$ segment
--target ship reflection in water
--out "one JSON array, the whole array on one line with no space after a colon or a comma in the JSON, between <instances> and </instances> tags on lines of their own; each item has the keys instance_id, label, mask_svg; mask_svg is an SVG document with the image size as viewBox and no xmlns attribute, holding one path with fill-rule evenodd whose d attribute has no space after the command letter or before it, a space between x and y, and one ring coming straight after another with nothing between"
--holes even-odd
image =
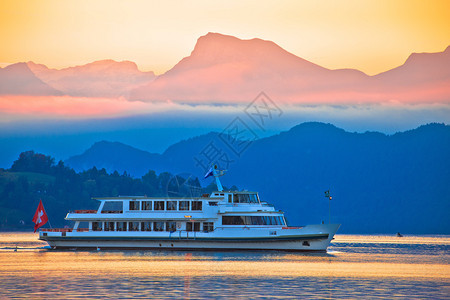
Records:
<instances>
[{"instance_id":1,"label":"ship reflection in water","mask_svg":"<svg viewBox=\"0 0 450 300\"><path fill-rule=\"evenodd\" d=\"M0 298L25 298L54 299L103 297L108 298L230 298L269 298L273 297L294 298L430 298L435 299L448 297L450 293L450 236L422 236L404 237L337 235L327 254L298 254L278 252L241 252L125 251L58 251L39 249L46 244L37 240L37 234L21 233L0 233Z\"/></svg>"}]
</instances>

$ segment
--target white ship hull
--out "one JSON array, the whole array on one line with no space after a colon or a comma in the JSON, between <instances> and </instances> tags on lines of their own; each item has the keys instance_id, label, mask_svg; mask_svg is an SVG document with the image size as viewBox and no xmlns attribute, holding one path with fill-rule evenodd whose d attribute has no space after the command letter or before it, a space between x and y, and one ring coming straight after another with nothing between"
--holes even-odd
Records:
<instances>
[{"instance_id":1,"label":"white ship hull","mask_svg":"<svg viewBox=\"0 0 450 300\"><path fill-rule=\"evenodd\" d=\"M295 228L289 227L278 227L256 228L246 227L224 228L217 228L212 232L188 232L184 231L166 232L98 232L94 231L84 232L40 232L40 239L46 241L54 249L155 249L202 250L268 250L291 251L325 251L329 245L340 224L320 224Z\"/></svg>"}]
</instances>

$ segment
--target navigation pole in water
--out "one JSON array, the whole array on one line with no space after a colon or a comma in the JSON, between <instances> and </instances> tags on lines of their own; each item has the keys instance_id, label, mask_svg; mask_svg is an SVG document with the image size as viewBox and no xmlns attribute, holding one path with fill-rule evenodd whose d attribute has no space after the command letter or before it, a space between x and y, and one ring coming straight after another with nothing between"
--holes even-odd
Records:
<instances>
[{"instance_id":1,"label":"navigation pole in water","mask_svg":"<svg viewBox=\"0 0 450 300\"><path fill-rule=\"evenodd\" d=\"M331 224L331 204L332 196L330 195L330 191L328 190L326 191L325 192L325 197L328 198L329 202L329 224Z\"/></svg>"}]
</instances>

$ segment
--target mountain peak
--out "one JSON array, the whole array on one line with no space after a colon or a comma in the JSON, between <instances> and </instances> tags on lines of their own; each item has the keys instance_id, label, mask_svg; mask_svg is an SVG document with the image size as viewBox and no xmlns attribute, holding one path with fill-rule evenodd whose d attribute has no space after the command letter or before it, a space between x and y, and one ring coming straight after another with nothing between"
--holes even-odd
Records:
<instances>
[{"instance_id":1,"label":"mountain peak","mask_svg":"<svg viewBox=\"0 0 450 300\"><path fill-rule=\"evenodd\" d=\"M102 150L107 150L111 148L111 147L115 147L123 149L132 149L136 151L140 151L145 152L145 151L138 149L126 144L120 142L114 141L101 140L101 141L96 142L88 149L85 151L92 151L93 149L97 150L101 149Z\"/></svg>"},{"instance_id":2,"label":"mountain peak","mask_svg":"<svg viewBox=\"0 0 450 300\"><path fill-rule=\"evenodd\" d=\"M291 128L288 132L294 133L303 132L307 132L320 133L322 134L326 132L336 132L345 133L345 129L339 128L334 125L330 123L316 122L305 122L300 124L299 124Z\"/></svg>"},{"instance_id":3,"label":"mountain peak","mask_svg":"<svg viewBox=\"0 0 450 300\"><path fill-rule=\"evenodd\" d=\"M126 95L133 89L141 85L152 81L155 77L154 72L141 72L135 63L130 61L123 61L119 62L109 59L105 59L78 66L70 67L62 69L50 69L44 65L27 62L28 66L35 75L41 80L51 86L69 95L74 96L114 97Z\"/></svg>"},{"instance_id":4,"label":"mountain peak","mask_svg":"<svg viewBox=\"0 0 450 300\"><path fill-rule=\"evenodd\" d=\"M415 64L419 64L423 65L425 64L440 63L445 62L450 63L450 46L447 46L446 49L441 52L436 52L432 53L426 52L422 52L418 53L418 52L411 53L405 62L404 65L413 63Z\"/></svg>"},{"instance_id":5,"label":"mountain peak","mask_svg":"<svg viewBox=\"0 0 450 300\"><path fill-rule=\"evenodd\" d=\"M120 73L125 72L130 73L140 73L138 67L135 62L125 60L121 62L110 59L103 59L105 60L100 60L89 63L83 65L62 69L65 70L73 69L79 72L91 72L108 71L112 71L115 73ZM153 73L154 72L148 72Z\"/></svg>"},{"instance_id":6,"label":"mountain peak","mask_svg":"<svg viewBox=\"0 0 450 300\"><path fill-rule=\"evenodd\" d=\"M134 62L126 60L122 61L117 61L110 59L104 59L81 65L74 66L60 69L49 68L43 64L38 64L31 61L27 62L26 64L34 73L41 72L45 70L68 72L78 73L83 72L87 73L98 72L104 72L106 71L115 73L142 74L147 74L153 76L155 76L153 71L145 72L141 72L138 68L137 64Z\"/></svg>"},{"instance_id":7,"label":"mountain peak","mask_svg":"<svg viewBox=\"0 0 450 300\"><path fill-rule=\"evenodd\" d=\"M199 38L190 56L184 58L170 70L160 76L154 81L133 91L131 95L132 99L156 100L167 99L189 101L212 101L241 102L254 98L263 87L269 94L280 94L292 93L296 89L303 90L312 80L317 79L324 83L323 74L328 70L292 54L283 49L273 42L255 38L247 40L240 39L236 37L215 33L209 33Z\"/></svg>"},{"instance_id":8,"label":"mountain peak","mask_svg":"<svg viewBox=\"0 0 450 300\"><path fill-rule=\"evenodd\" d=\"M448 99L448 83L447 88L443 88L441 85L450 79L450 46L441 52L431 53L424 52L420 53L411 53L403 65L377 75L375 77L381 78L385 81L386 85L391 86L395 89L399 89L401 87L408 87L408 92L414 95L418 94L410 91L415 88L420 90L419 94L426 90L430 91L431 97L436 97L436 91L440 91L442 99Z\"/></svg>"},{"instance_id":9,"label":"mountain peak","mask_svg":"<svg viewBox=\"0 0 450 300\"><path fill-rule=\"evenodd\" d=\"M48 85L36 76L30 68L28 64L24 62L14 64L10 65L0 70L0 94L21 95L33 95L37 96L50 95L61 95L62 93Z\"/></svg>"},{"instance_id":10,"label":"mountain peak","mask_svg":"<svg viewBox=\"0 0 450 300\"><path fill-rule=\"evenodd\" d=\"M257 38L249 39L240 39L233 36L210 32L205 35L198 38L197 42L191 54L191 57L200 57L212 59L217 63L217 59L232 59L237 60L246 59L250 59L255 56L259 56L262 52L265 55L272 55L278 53L288 54L294 56L280 47L275 43L271 41L268 41Z\"/></svg>"},{"instance_id":11,"label":"mountain peak","mask_svg":"<svg viewBox=\"0 0 450 300\"><path fill-rule=\"evenodd\" d=\"M104 60L94 61L94 62L86 64L82 66L78 66L78 68L82 68L91 71L97 71L109 69L114 69L115 72L140 72L137 65L134 62L125 60L126 61L120 61L120 62L110 59L106 59Z\"/></svg>"}]
</instances>

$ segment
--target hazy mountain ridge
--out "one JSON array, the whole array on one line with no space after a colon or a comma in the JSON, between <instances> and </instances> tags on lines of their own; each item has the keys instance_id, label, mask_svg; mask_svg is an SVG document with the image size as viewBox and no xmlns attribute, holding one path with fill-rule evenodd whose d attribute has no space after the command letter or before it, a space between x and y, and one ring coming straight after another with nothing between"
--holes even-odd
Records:
<instances>
[{"instance_id":1,"label":"hazy mountain ridge","mask_svg":"<svg viewBox=\"0 0 450 300\"><path fill-rule=\"evenodd\" d=\"M46 84L34 74L26 63L19 63L11 65L4 68L0 68L0 95L26 95L39 96L62 95L63 93Z\"/></svg>"},{"instance_id":2,"label":"hazy mountain ridge","mask_svg":"<svg viewBox=\"0 0 450 300\"><path fill-rule=\"evenodd\" d=\"M82 154L71 157L65 160L66 164L78 172L89 169L95 166L99 169L105 168L109 172L117 171L120 173L126 172L132 176L139 177L148 172L149 168L158 172L164 172L170 169L172 173L194 172L199 170L192 169L192 166L186 167L190 163L194 162L193 157L199 154L202 149L211 141L216 137L218 133L211 132L206 134L180 141L168 147L162 154L156 153L150 153L122 143L105 141L98 142L94 144Z\"/></svg>"},{"instance_id":3,"label":"hazy mountain ridge","mask_svg":"<svg viewBox=\"0 0 450 300\"><path fill-rule=\"evenodd\" d=\"M57 70L30 62L26 64L42 83L26 84L21 88L16 85L13 94L39 95L44 94L59 94L51 88L71 96L94 97L116 97L123 96L129 100L158 101L175 101L199 103L209 103L213 102L229 104L247 102L263 90L280 103L303 104L334 104L395 102L408 103L448 103L450 95L450 47L439 53L412 53L401 66L373 76L369 76L362 72L352 69L343 69L331 70L315 64L288 52L273 42L259 39L242 40L235 37L216 33L209 33L199 38L191 54L181 60L172 68L163 74L156 76L151 72L140 72L133 61L116 62L112 60L97 61L89 64ZM21 64L15 64L0 70L0 83L3 82L0 94L11 93L8 82L25 82L30 74L23 72L22 74L11 72ZM41 84L48 85L46 90Z\"/></svg>"},{"instance_id":4,"label":"hazy mountain ridge","mask_svg":"<svg viewBox=\"0 0 450 300\"><path fill-rule=\"evenodd\" d=\"M375 132L357 133L347 132L330 124L316 123L303 123L285 132L255 141L243 154L241 158L233 157L234 162L227 166L228 172L222 179L226 186L236 185L242 188L259 191L262 199L274 204L286 212L289 220L296 225L328 220L328 204L322 192L330 189L334 197L332 203L332 219L343 224L343 232L361 232L382 233L393 232L430 233L450 233L450 221L447 216L450 206L450 188L448 184L450 180L450 126L441 124L428 124L413 130L390 135ZM202 178L204 170L195 163L194 158L211 140L216 141L217 134L212 133L176 143L162 154L152 154L151 159L142 162L139 167L175 173L191 173L196 177ZM134 150L128 154L118 155L124 159L119 166L136 165ZM138 175L135 170L128 168L127 173ZM69 158L66 163L76 168L81 165L73 165ZM111 152L115 151L114 144L108 144ZM100 154L97 158L101 161L105 158ZM109 171L114 169L112 162ZM210 183L206 179L203 184Z\"/></svg>"},{"instance_id":5,"label":"hazy mountain ridge","mask_svg":"<svg viewBox=\"0 0 450 300\"><path fill-rule=\"evenodd\" d=\"M184 58L170 70L160 76L154 81L138 88L132 92L131 99L150 100L166 99L203 102L217 101L226 102L236 102L247 101L263 90L282 103L367 103L396 101L407 102L430 102L448 100L450 93L450 51L448 47L444 52L412 54L403 65L378 75L369 76L357 70L351 69L330 70L293 55L272 42L259 39L244 40L216 33L209 33L199 38L190 56Z\"/></svg>"},{"instance_id":6,"label":"hazy mountain ridge","mask_svg":"<svg viewBox=\"0 0 450 300\"><path fill-rule=\"evenodd\" d=\"M141 150L132 147L118 142L99 141L93 145L82 154L70 158L65 161L65 163L73 168L77 171L87 170L94 166L96 166L99 170L103 168L110 172L110 173L117 170L121 173L125 172L141 176L148 172L148 165L153 165L158 158L160 154L154 154Z\"/></svg>"},{"instance_id":7,"label":"hazy mountain ridge","mask_svg":"<svg viewBox=\"0 0 450 300\"><path fill-rule=\"evenodd\" d=\"M130 91L140 85L154 80L155 76L154 72L142 72L138 70L137 66L134 62L126 61L118 62L111 60L102 60L80 66L71 67L58 70L48 68L44 65L28 62L27 64L32 71L43 81L49 85L58 89L71 96L98 97L108 97L127 96Z\"/></svg>"}]
</instances>

